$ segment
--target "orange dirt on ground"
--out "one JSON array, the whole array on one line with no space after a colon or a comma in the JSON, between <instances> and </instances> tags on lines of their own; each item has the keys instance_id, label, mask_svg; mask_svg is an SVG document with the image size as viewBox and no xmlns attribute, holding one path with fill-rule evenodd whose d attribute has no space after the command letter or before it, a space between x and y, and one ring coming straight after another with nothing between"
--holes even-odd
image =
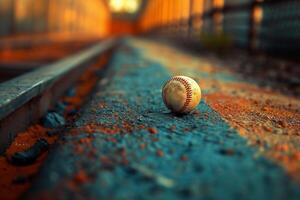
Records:
<instances>
[{"instance_id":1,"label":"orange dirt on ground","mask_svg":"<svg viewBox=\"0 0 300 200\"><path fill-rule=\"evenodd\" d=\"M34 164L26 166L16 166L7 161L7 159L4 155L0 157L0 193L7 199L16 199L25 191L30 187L30 181L36 173L45 159L47 154L48 153L44 153L43 155L38 158ZM27 149L33 145L39 138L43 138L47 140L51 145L56 139L56 137L49 137L46 133L47 129L39 125L33 125L24 132L18 134L18 135L10 146L6 151L6 156L8 157L12 155L17 152Z\"/></svg>"},{"instance_id":2,"label":"orange dirt on ground","mask_svg":"<svg viewBox=\"0 0 300 200\"><path fill-rule=\"evenodd\" d=\"M277 100L264 99L264 95L261 95L260 98L248 98L231 95L218 92L216 93L208 94L205 99L210 105L214 109L224 117L231 125L233 127L237 129L239 133L249 139L250 144L258 146L262 153L278 161L286 168L287 172L299 182L300 182L300 151L299 147L300 127L300 115L295 104L285 104L276 105Z\"/></svg>"},{"instance_id":3,"label":"orange dirt on ground","mask_svg":"<svg viewBox=\"0 0 300 200\"><path fill-rule=\"evenodd\" d=\"M38 124L36 124L29 127L25 132L19 133L10 146L6 151L5 155L0 156L0 194L7 200L14 199L18 199L25 191L29 189L32 180L38 171L47 156L47 152L42 154L33 164L26 166L16 166L10 163L7 159L12 155L17 152L25 150L33 146L38 139L43 138L47 140L49 144L53 144L57 140L58 136L48 136L47 133L48 129ZM70 104L68 106L66 109L66 113L73 109L79 109L83 102L92 90L95 85L97 81L97 76L95 75L95 71L98 70L105 65L108 60L107 55L102 56L83 73L78 82L75 86L76 94L74 97L69 97L65 96L61 98ZM79 173L78 177L73 177L79 182L84 181L85 177L83 173Z\"/></svg>"},{"instance_id":4,"label":"orange dirt on ground","mask_svg":"<svg viewBox=\"0 0 300 200\"><path fill-rule=\"evenodd\" d=\"M170 46L149 41L136 41L135 46L144 50L142 55L146 58L156 59L160 63L167 67L174 75L185 75L194 78L199 84L203 92L203 98L207 104L220 114L229 124L232 127L236 129L239 134L248 140L249 145L254 145L258 150L257 156L262 155L266 156L283 166L288 173L300 184L300 100L281 93L276 92L275 88L267 87L263 88L252 82L246 82L244 78L234 71L232 67L215 57L208 57L191 55Z\"/></svg>"},{"instance_id":5,"label":"orange dirt on ground","mask_svg":"<svg viewBox=\"0 0 300 200\"><path fill-rule=\"evenodd\" d=\"M101 56L95 63L91 65L89 69L81 76L79 80L79 84L75 87L76 89L76 95L72 97L66 96L62 98L64 101L70 104L66 109L66 111L69 111L73 109L78 109L81 105L86 96L91 92L95 85L99 77L95 76L95 71L99 70L99 66L104 66L107 62L109 57L105 56Z\"/></svg>"}]
</instances>

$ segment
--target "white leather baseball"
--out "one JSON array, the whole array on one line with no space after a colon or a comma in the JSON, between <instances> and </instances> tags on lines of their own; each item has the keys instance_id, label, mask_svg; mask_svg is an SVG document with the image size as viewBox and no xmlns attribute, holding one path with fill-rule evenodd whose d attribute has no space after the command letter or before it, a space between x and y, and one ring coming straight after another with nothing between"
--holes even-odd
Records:
<instances>
[{"instance_id":1,"label":"white leather baseball","mask_svg":"<svg viewBox=\"0 0 300 200\"><path fill-rule=\"evenodd\" d=\"M162 89L162 94L163 100L165 104L172 112L185 114L190 112L196 108L196 107L199 103L201 99L201 91L200 87L196 81L186 76L175 76L170 79L170 80L166 82Z\"/></svg>"}]
</instances>

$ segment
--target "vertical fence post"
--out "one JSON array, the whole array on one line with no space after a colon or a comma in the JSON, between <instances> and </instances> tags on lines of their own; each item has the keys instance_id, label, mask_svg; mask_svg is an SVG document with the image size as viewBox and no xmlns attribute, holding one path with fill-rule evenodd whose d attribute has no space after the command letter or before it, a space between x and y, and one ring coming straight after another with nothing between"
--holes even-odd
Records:
<instances>
[{"instance_id":1,"label":"vertical fence post","mask_svg":"<svg viewBox=\"0 0 300 200\"><path fill-rule=\"evenodd\" d=\"M177 1L177 7L179 7L179 8L176 12L176 16L177 16L174 25L175 23L176 30L178 35L181 36L182 32L182 24L181 26L182 15L183 9L180 9L183 7L182 2L183 1Z\"/></svg>"},{"instance_id":2,"label":"vertical fence post","mask_svg":"<svg viewBox=\"0 0 300 200\"><path fill-rule=\"evenodd\" d=\"M165 1L163 0L161 0L161 16L160 29L160 33L163 34L164 33L165 19Z\"/></svg>"},{"instance_id":3,"label":"vertical fence post","mask_svg":"<svg viewBox=\"0 0 300 200\"><path fill-rule=\"evenodd\" d=\"M49 11L50 7L49 4L50 4L49 0L45 0L45 5L44 3L45 8L43 9L45 9L44 16L44 28L43 32L45 33L49 33Z\"/></svg>"},{"instance_id":4,"label":"vertical fence post","mask_svg":"<svg viewBox=\"0 0 300 200\"><path fill-rule=\"evenodd\" d=\"M257 13L257 8L258 10L261 2L260 0L254 0L251 2L250 11L249 25L248 42L248 49L249 53L254 53L254 52L256 49L257 31L257 26L258 20L256 15Z\"/></svg>"},{"instance_id":5,"label":"vertical fence post","mask_svg":"<svg viewBox=\"0 0 300 200\"><path fill-rule=\"evenodd\" d=\"M170 33L170 3L169 2L171 1L167 1L166 5L167 9L166 22L167 31L167 35L171 34Z\"/></svg>"},{"instance_id":6,"label":"vertical fence post","mask_svg":"<svg viewBox=\"0 0 300 200\"><path fill-rule=\"evenodd\" d=\"M255 0L252 0L250 7L250 13L249 22L248 39L248 47L247 47L249 52L251 53L253 50L253 40L255 32L254 27L254 14Z\"/></svg>"},{"instance_id":7,"label":"vertical fence post","mask_svg":"<svg viewBox=\"0 0 300 200\"><path fill-rule=\"evenodd\" d=\"M11 7L10 15L9 30L9 31L11 35L15 34L16 28L15 29L16 25L15 13L16 9L16 0L11 0L11 3L10 7L11 5L10 9Z\"/></svg>"},{"instance_id":8,"label":"vertical fence post","mask_svg":"<svg viewBox=\"0 0 300 200\"><path fill-rule=\"evenodd\" d=\"M216 0L213 0L212 3L212 5L210 5L211 15L209 16L212 20L212 30L211 30L214 34L217 33L217 10L215 4Z\"/></svg>"},{"instance_id":9,"label":"vertical fence post","mask_svg":"<svg viewBox=\"0 0 300 200\"><path fill-rule=\"evenodd\" d=\"M220 0L214 0L213 3L211 10L212 8L212 15L211 15L213 22L213 32L217 34L221 33L222 29L222 20L224 4L224 1Z\"/></svg>"},{"instance_id":10,"label":"vertical fence post","mask_svg":"<svg viewBox=\"0 0 300 200\"><path fill-rule=\"evenodd\" d=\"M169 36L174 37L175 34L177 34L176 29L176 27L174 25L174 5L170 0L168 4L169 4L169 29L170 33L169 31Z\"/></svg>"},{"instance_id":11,"label":"vertical fence post","mask_svg":"<svg viewBox=\"0 0 300 200\"><path fill-rule=\"evenodd\" d=\"M188 39L191 39L192 34L193 30L193 12L194 0L190 0L189 5L189 11L188 26Z\"/></svg>"}]
</instances>

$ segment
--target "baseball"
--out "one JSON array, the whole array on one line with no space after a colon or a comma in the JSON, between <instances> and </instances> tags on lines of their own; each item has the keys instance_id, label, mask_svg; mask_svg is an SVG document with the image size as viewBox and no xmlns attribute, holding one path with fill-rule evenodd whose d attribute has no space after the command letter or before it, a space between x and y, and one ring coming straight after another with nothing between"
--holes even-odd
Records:
<instances>
[{"instance_id":1,"label":"baseball","mask_svg":"<svg viewBox=\"0 0 300 200\"><path fill-rule=\"evenodd\" d=\"M201 91L200 87L196 81L186 76L175 76L165 83L162 89L162 94L163 100L166 106L173 112L179 114L186 114L194 110L199 103L201 99Z\"/></svg>"}]
</instances>

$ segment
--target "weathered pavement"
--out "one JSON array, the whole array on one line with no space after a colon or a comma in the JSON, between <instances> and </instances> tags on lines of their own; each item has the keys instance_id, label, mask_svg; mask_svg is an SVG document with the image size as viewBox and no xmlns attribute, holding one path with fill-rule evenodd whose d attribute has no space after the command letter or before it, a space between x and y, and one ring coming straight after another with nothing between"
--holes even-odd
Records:
<instances>
[{"instance_id":1,"label":"weathered pavement","mask_svg":"<svg viewBox=\"0 0 300 200\"><path fill-rule=\"evenodd\" d=\"M133 40L126 40L115 53L111 61L108 74L112 79L107 83L107 78L100 81L97 89L91 100L83 109L80 117L73 127L62 136L57 145L50 151L49 156L31 190L24 197L32 200L44 197L50 197L57 199L202 199L300 199L300 188L279 165L258 153L258 148L250 147L246 139L240 136L236 129L231 128L227 122L203 100L194 113L186 116L174 116L164 107L161 97L161 87L164 82L169 79L172 73L169 69L165 67L164 63L143 55L144 49Z\"/></svg>"}]
</instances>

